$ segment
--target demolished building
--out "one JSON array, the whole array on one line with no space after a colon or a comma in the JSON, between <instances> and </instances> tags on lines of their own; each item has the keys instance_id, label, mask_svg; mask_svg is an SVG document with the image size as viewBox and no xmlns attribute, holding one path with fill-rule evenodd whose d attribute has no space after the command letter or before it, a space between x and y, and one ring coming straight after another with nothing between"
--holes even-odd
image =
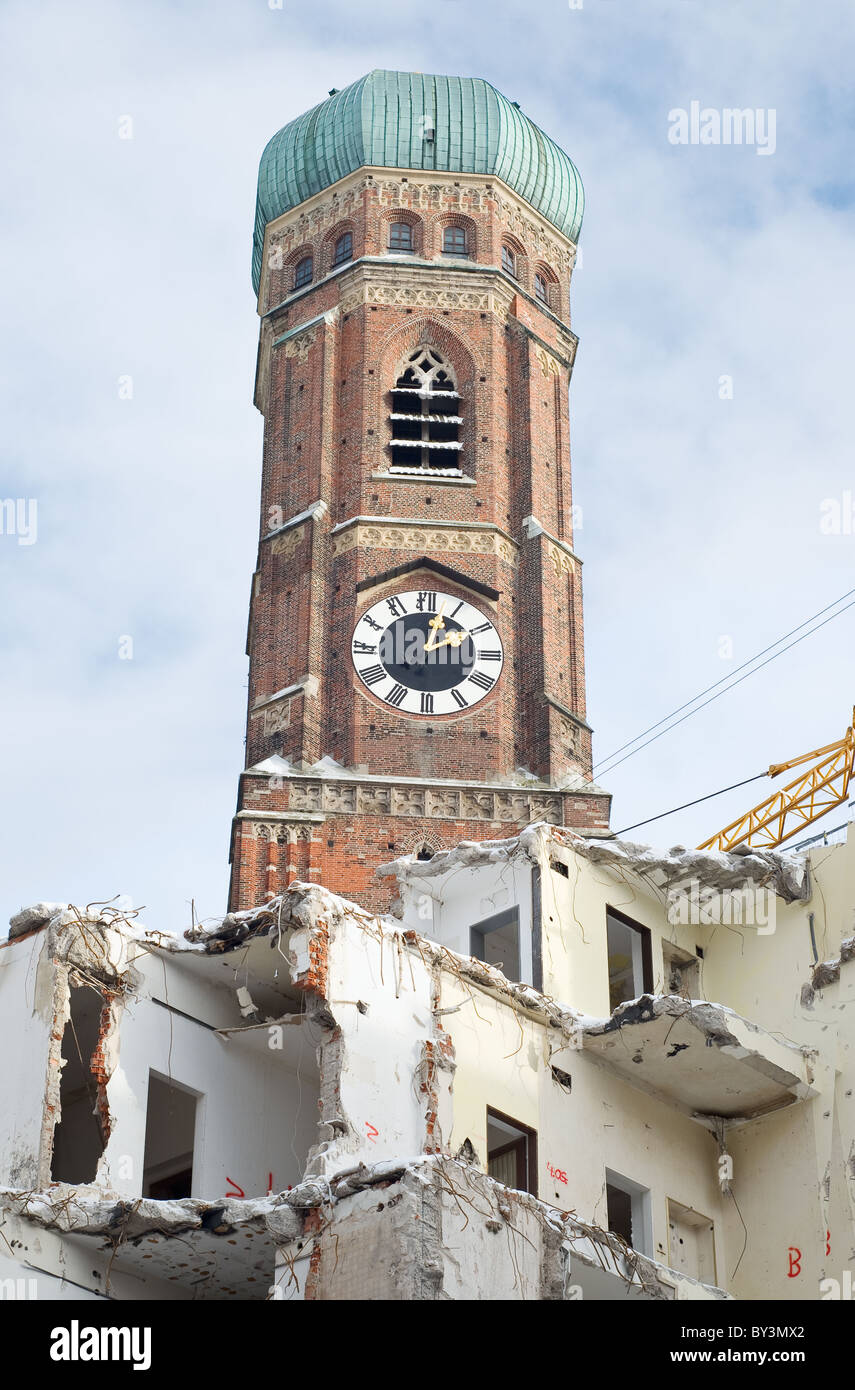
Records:
<instances>
[{"instance_id":1,"label":"demolished building","mask_svg":"<svg viewBox=\"0 0 855 1390\"><path fill-rule=\"evenodd\" d=\"M855 1162L851 993L847 973L855 956L855 841L791 855L664 852L540 824L504 841L464 843L427 861L409 855L382 868L399 883L395 915L377 916L319 886L296 883L260 907L171 937L111 908L42 905L18 914L0 951L0 1005L6 1053L17 1061L2 1074L2 1113L14 1118L0 1154L0 1279L38 1281L39 1297L190 1299L637 1299L820 1298L824 1282L852 1269L855 1243Z\"/></svg>"},{"instance_id":2,"label":"demolished building","mask_svg":"<svg viewBox=\"0 0 855 1390\"><path fill-rule=\"evenodd\" d=\"M246 749L231 832L229 915L180 932L107 904L38 904L16 915L0 948L0 1114L0 1288L6 1297L190 1301L465 1300L634 1300L652 1302L819 1298L853 1271L855 1188L851 975L855 953L855 841L804 853L657 851L610 835L610 792L594 781L585 688L581 560L574 550L569 388L579 342L570 322L570 295L585 198L573 161L511 101L482 79L375 70L288 124L264 148L259 171L252 274L261 326L254 398L265 422L258 555L251 585Z\"/></svg>"}]
</instances>

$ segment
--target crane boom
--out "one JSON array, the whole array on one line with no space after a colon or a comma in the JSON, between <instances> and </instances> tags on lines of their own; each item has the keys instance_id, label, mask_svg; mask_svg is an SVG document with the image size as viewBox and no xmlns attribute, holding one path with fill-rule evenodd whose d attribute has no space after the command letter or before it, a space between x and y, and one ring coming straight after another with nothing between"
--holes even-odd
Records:
<instances>
[{"instance_id":1,"label":"crane boom","mask_svg":"<svg viewBox=\"0 0 855 1390\"><path fill-rule=\"evenodd\" d=\"M794 767L817 758L815 765L701 844L700 849L728 851L741 846L756 848L774 848L804 828L847 800L855 759L855 708L852 723L842 739L783 763L771 766L767 774L773 778Z\"/></svg>"}]
</instances>

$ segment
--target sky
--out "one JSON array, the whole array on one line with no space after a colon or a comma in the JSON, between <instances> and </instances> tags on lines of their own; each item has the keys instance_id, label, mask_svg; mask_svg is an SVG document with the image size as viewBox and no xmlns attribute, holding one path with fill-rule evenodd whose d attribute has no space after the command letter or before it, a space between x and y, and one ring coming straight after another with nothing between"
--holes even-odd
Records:
<instances>
[{"instance_id":1,"label":"sky","mask_svg":"<svg viewBox=\"0 0 855 1390\"><path fill-rule=\"evenodd\" d=\"M597 762L854 586L851 321L855 203L851 61L855 9L845 0L815 6L783 0L536 0L523 10L503 0L435 0L428 6L253 0L75 4L5 0L0 16L2 140L2 467L0 556L1 922L24 903L128 898L153 926L172 931L225 910L229 832L244 748L247 607L257 539L262 423L251 402L258 331L249 265L258 157L268 138L286 122L374 67L486 77L569 152L581 173L588 201L571 304L580 345L570 395L577 552L584 562L588 707ZM614 793L612 826L619 830L842 736L852 717L855 607L600 780ZM674 144L672 111L747 107L763 112L768 145ZM762 781L635 833L663 846L699 843L773 788Z\"/></svg>"}]
</instances>

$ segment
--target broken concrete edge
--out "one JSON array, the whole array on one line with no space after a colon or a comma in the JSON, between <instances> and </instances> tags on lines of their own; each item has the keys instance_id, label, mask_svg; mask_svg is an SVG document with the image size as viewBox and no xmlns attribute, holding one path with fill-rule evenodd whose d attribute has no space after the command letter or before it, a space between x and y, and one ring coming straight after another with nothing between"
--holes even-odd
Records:
<instances>
[{"instance_id":1,"label":"broken concrete edge","mask_svg":"<svg viewBox=\"0 0 855 1390\"><path fill-rule=\"evenodd\" d=\"M424 1185L445 1182L458 1198L467 1183L475 1182L495 1193L501 1218L511 1231L514 1206L526 1209L539 1222L545 1234L565 1244L571 1257L594 1270L604 1270L658 1299L671 1300L676 1296L673 1270L627 1247L620 1237L596 1225L585 1223L531 1194L506 1187L463 1160L434 1153L341 1169L327 1178L307 1180L287 1192L251 1199L187 1199L164 1201L143 1198L132 1201L105 1200L95 1189L56 1184L41 1192L0 1187L0 1209L49 1231L102 1239L116 1248L153 1236L179 1238L200 1231L226 1236L247 1225L267 1232L280 1247L320 1231L315 1213L326 1208L327 1220L336 1205L368 1188L408 1181ZM713 1299L729 1299L727 1292L680 1274L680 1281L703 1288Z\"/></svg>"},{"instance_id":2,"label":"broken concrete edge","mask_svg":"<svg viewBox=\"0 0 855 1390\"><path fill-rule=\"evenodd\" d=\"M743 1047L744 1045L726 1024L728 1018L743 1026L750 1032L759 1034L766 1031L726 1006L718 1003L700 1000L689 1000L680 996L643 994L636 999L623 1002L616 1007L609 1019L596 1021L583 1016L579 1019L584 1035L600 1035L615 1031L626 1026L651 1021L664 1014L676 1018L685 1017L708 1041L708 1045L723 1047ZM813 1057L816 1050L793 1042L776 1033L776 1038L781 1045L804 1057Z\"/></svg>"},{"instance_id":3,"label":"broken concrete edge","mask_svg":"<svg viewBox=\"0 0 855 1390\"><path fill-rule=\"evenodd\" d=\"M368 923L385 923L393 930L399 930L400 924L393 917L378 917L351 900L334 893L322 886L297 880L278 894L259 906L229 914L209 924L200 924L184 932L184 940L192 945L199 945L210 954L233 949L252 937L269 934L283 927L313 928L324 918L329 925L346 916Z\"/></svg>"},{"instance_id":4,"label":"broken concrete edge","mask_svg":"<svg viewBox=\"0 0 855 1390\"><path fill-rule=\"evenodd\" d=\"M645 995L619 1005L608 1020L583 1020L581 1026L581 1045L585 1051L591 1050L589 1041L612 1034L624 1028L654 1022L661 1018L673 1020L664 1041L670 1037L674 1023L681 1019L699 1031L706 1047L715 1047L776 1083L791 1099L782 1098L780 1106L808 1099L817 1094L814 1084L817 1053L815 1049L795 1043L776 1032L773 1038L763 1029L725 1006L673 996ZM727 1124L742 1125L768 1111L764 1108L741 1116L728 1116ZM694 1109L692 1117L709 1128L716 1116ZM755 1044L761 1037L774 1044L772 1051L782 1049L785 1054L777 1059L761 1046ZM666 1056L673 1056L684 1049L682 1045Z\"/></svg>"},{"instance_id":5,"label":"broken concrete edge","mask_svg":"<svg viewBox=\"0 0 855 1390\"><path fill-rule=\"evenodd\" d=\"M212 955L233 950L254 938L273 935L286 931L297 930L307 932L306 952L311 960L309 970L299 974L292 968L292 983L322 997L325 982L322 958L328 950L330 932L347 917L378 940L392 940L415 950L424 962L451 970L457 976L535 1016L542 1018L573 1035L582 1016L525 983L509 981L500 970L473 957L463 956L411 930L403 930L398 919L373 915L358 905L318 885L296 881L265 905L228 915L210 928L197 927L186 933L189 945L174 937L162 942L146 939L148 947L175 952L192 949Z\"/></svg>"},{"instance_id":6,"label":"broken concrete edge","mask_svg":"<svg viewBox=\"0 0 855 1390\"><path fill-rule=\"evenodd\" d=\"M102 931L116 930L128 941L136 942L145 947L158 946L166 950L179 949L194 949L172 933L146 927L136 919L138 910L113 908L108 904L90 904L83 908L69 903L39 903L22 909L10 919L8 935L0 940L0 949L36 933L49 928L59 935L70 926L85 930L91 926Z\"/></svg>"},{"instance_id":7,"label":"broken concrete edge","mask_svg":"<svg viewBox=\"0 0 855 1390\"><path fill-rule=\"evenodd\" d=\"M769 850L753 850L726 852L693 849L678 845L664 852L648 845L624 840L581 837L564 830L556 830L553 837L597 864L628 870L651 882L656 889L685 885L696 879L703 888L724 892L736 890L748 884L769 889L785 902L807 901L811 893L808 855L784 854Z\"/></svg>"},{"instance_id":8,"label":"broken concrete edge","mask_svg":"<svg viewBox=\"0 0 855 1390\"><path fill-rule=\"evenodd\" d=\"M839 981L841 966L855 959L855 936L842 940L839 956L816 964L812 971L810 981L802 987L801 1002L804 1007L812 1008L815 993Z\"/></svg>"},{"instance_id":9,"label":"broken concrete edge","mask_svg":"<svg viewBox=\"0 0 855 1390\"><path fill-rule=\"evenodd\" d=\"M21 909L9 919L8 941L43 928L55 916L67 910L70 905L66 904L40 902Z\"/></svg>"},{"instance_id":10,"label":"broken concrete edge","mask_svg":"<svg viewBox=\"0 0 855 1390\"><path fill-rule=\"evenodd\" d=\"M420 861L407 854L377 868L377 876L396 876L401 882L431 879L453 870L503 863L524 855L536 864L551 841L587 857L591 862L634 873L657 890L697 880L704 888L730 892L750 884L771 889L784 901L807 900L811 894L808 855L761 850L724 852L699 850L679 846L663 851L648 845L612 837L586 835L545 822L535 822L513 837L495 840L461 842L453 849L436 853L430 860Z\"/></svg>"},{"instance_id":11,"label":"broken concrete edge","mask_svg":"<svg viewBox=\"0 0 855 1390\"><path fill-rule=\"evenodd\" d=\"M242 1199L225 1198L208 1200L193 1198L162 1201L149 1198L126 1200L105 1197L104 1192L93 1185L77 1187L57 1182L39 1192L0 1186L0 1208L46 1229L61 1233L105 1238L113 1244L133 1243L148 1235L177 1236L201 1230L226 1236L239 1227L253 1224L285 1239L296 1238L301 1232L299 1217L285 1203L286 1194L272 1194L266 1198Z\"/></svg>"},{"instance_id":12,"label":"broken concrete edge","mask_svg":"<svg viewBox=\"0 0 855 1390\"><path fill-rule=\"evenodd\" d=\"M47 924L58 939L66 937L65 947L52 946L55 957L74 964L73 933L66 936L67 928L77 927L79 932L95 926L103 933L111 931L151 952L214 954L234 950L251 939L293 930L305 931L308 968L300 972L292 959L292 983L325 1004L327 959L331 929L349 917L377 940L393 940L416 951L424 963L446 970L535 1019L546 1022L578 1046L580 1034L611 1031L665 1012L676 1015L691 1012L690 1022L713 1041L721 1036L721 1045L733 1045L735 1040L723 1021L728 1015L756 1033L762 1030L723 1004L687 1000L671 995L646 995L618 1006L609 1018L592 1018L523 983L510 981L499 969L470 956L464 956L409 929L403 930L397 918L374 916L356 904L318 885L297 881L267 903L227 916L208 927L196 926L185 933L186 940L149 929L119 912L85 914L75 907L57 907ZM493 842L494 851L526 852L545 827L537 825L508 841ZM113 967L113 987L132 992L134 980L119 965ZM449 853L487 850L489 843L471 843ZM811 1051L786 1040L786 1046L807 1056ZM855 937L844 948L855 950Z\"/></svg>"},{"instance_id":13,"label":"broken concrete edge","mask_svg":"<svg viewBox=\"0 0 855 1390\"><path fill-rule=\"evenodd\" d=\"M724 1290L695 1280L629 1248L621 1237L596 1225L582 1222L572 1212L564 1211L531 1194L506 1187L464 1159L434 1154L341 1170L324 1185L333 1204L378 1184L388 1189L394 1182L419 1184L423 1189L432 1183L451 1195L458 1211L467 1205L467 1189L473 1187L495 1195L498 1220L485 1222L489 1230L516 1232L513 1220L514 1207L532 1214L544 1233L544 1245L563 1245L569 1257L593 1270L606 1272L622 1280L628 1287L636 1287L657 1300L675 1300L678 1282L704 1289L711 1299L731 1299ZM288 1194L286 1201L304 1206L308 1199L318 1206L325 1205L325 1192L314 1184L306 1182ZM472 1214L484 1215L483 1210L472 1205ZM384 1200L391 1207L395 1199L392 1194ZM562 1291L552 1296L562 1298Z\"/></svg>"},{"instance_id":14,"label":"broken concrete edge","mask_svg":"<svg viewBox=\"0 0 855 1390\"><path fill-rule=\"evenodd\" d=\"M402 880L434 878L454 869L506 863L517 857L528 857L533 864L537 862L539 845L554 827L545 822L535 822L523 829L519 834L503 839L476 841L462 840L453 849L437 851L430 860L417 860L414 854L399 857L378 867L376 874L378 878L395 876Z\"/></svg>"}]
</instances>

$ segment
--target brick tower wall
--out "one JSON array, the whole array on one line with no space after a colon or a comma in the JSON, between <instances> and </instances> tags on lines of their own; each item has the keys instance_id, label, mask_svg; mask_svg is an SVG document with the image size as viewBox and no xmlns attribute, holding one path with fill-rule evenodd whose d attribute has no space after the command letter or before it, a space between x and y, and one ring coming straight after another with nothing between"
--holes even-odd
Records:
<instances>
[{"instance_id":1,"label":"brick tower wall","mask_svg":"<svg viewBox=\"0 0 855 1390\"><path fill-rule=\"evenodd\" d=\"M608 824L608 798L591 783L590 729L586 722L581 567L573 549L568 388L577 343L569 325L569 287L575 248L511 191L493 179L362 170L268 226L259 302L262 317L256 395L265 423L259 559L253 583L249 634L250 680L246 767L241 783L234 834L231 907L248 906L295 876L322 882L375 908L386 904L386 887L372 883L375 868L394 853L511 833L535 818L602 832ZM496 688L468 713L424 718L406 716L378 699L354 676L349 643L357 618L374 603L401 590L431 587L468 600L487 613L501 634L506 662ZM390 389L410 352L430 345L452 366L460 398L461 477L389 474ZM388 254L388 224L410 221L415 249L413 256ZM443 257L442 230L450 224L466 229L468 257ZM294 266L308 254L315 260L312 285L294 291ZM334 246L345 230L353 236L353 260L334 267ZM516 255L516 276L502 269L502 244ZM535 295L535 272L546 284L547 304ZM331 759L330 776L316 766Z\"/></svg>"}]
</instances>

